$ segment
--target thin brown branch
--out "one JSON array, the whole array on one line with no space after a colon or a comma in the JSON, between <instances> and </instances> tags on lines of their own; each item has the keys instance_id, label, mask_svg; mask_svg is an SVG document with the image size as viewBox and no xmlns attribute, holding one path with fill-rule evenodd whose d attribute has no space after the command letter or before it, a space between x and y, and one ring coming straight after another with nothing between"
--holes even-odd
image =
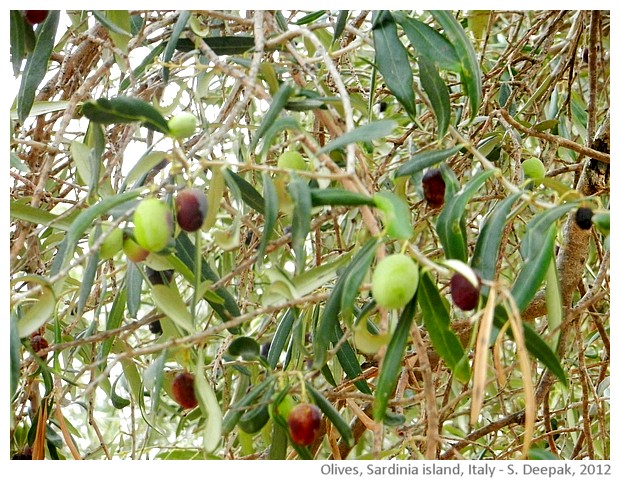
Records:
<instances>
[{"instance_id":1,"label":"thin brown branch","mask_svg":"<svg viewBox=\"0 0 620 480\"><path fill-rule=\"evenodd\" d=\"M500 113L505 120L513 127L521 132L534 137L542 139L554 144L574 151L585 156L595 159L608 164L610 163L610 157L609 153L605 153L577 143L560 136L547 133L530 128L523 125L510 116L508 112L504 109L499 109Z\"/></svg>"}]
</instances>

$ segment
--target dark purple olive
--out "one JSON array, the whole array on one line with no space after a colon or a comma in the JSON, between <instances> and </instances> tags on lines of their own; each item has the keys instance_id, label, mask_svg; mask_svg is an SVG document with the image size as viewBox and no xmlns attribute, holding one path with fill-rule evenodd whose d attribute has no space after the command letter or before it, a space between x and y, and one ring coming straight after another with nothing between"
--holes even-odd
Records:
<instances>
[{"instance_id":1,"label":"dark purple olive","mask_svg":"<svg viewBox=\"0 0 620 480\"><path fill-rule=\"evenodd\" d=\"M176 212L177 222L182 229L188 232L194 232L201 228L207 213L207 199L203 191L199 189L187 189L179 192L176 197Z\"/></svg>"},{"instance_id":2,"label":"dark purple olive","mask_svg":"<svg viewBox=\"0 0 620 480\"><path fill-rule=\"evenodd\" d=\"M579 228L585 230L589 230L593 224L592 220L593 212L590 208L586 207L579 207L575 214L575 221Z\"/></svg>"},{"instance_id":3,"label":"dark purple olive","mask_svg":"<svg viewBox=\"0 0 620 480\"><path fill-rule=\"evenodd\" d=\"M156 335L161 335L163 332L160 320L156 319L149 323L148 325L150 332Z\"/></svg>"},{"instance_id":4,"label":"dark purple olive","mask_svg":"<svg viewBox=\"0 0 620 480\"><path fill-rule=\"evenodd\" d=\"M444 202L445 192L445 182L439 169L428 169L422 179L422 185L425 199L430 207L434 208L438 208L442 206Z\"/></svg>"},{"instance_id":5,"label":"dark purple olive","mask_svg":"<svg viewBox=\"0 0 620 480\"><path fill-rule=\"evenodd\" d=\"M164 270L160 271L154 270L147 266L145 269L146 276L152 285L166 285L170 283L172 279L173 273L174 275L174 270L170 269L171 270Z\"/></svg>"},{"instance_id":6,"label":"dark purple olive","mask_svg":"<svg viewBox=\"0 0 620 480\"><path fill-rule=\"evenodd\" d=\"M24 16L27 22L32 25L38 24L43 22L47 17L49 13L49 10L24 10Z\"/></svg>"},{"instance_id":7,"label":"dark purple olive","mask_svg":"<svg viewBox=\"0 0 620 480\"><path fill-rule=\"evenodd\" d=\"M457 272L452 277L450 283L451 294L454 304L462 310L466 311L473 310L477 307L479 298L480 289L472 284L465 276Z\"/></svg>"},{"instance_id":8,"label":"dark purple olive","mask_svg":"<svg viewBox=\"0 0 620 480\"><path fill-rule=\"evenodd\" d=\"M191 409L197 406L198 402L196 398L194 387L194 376L188 372L184 372L176 375L173 380L171 387L172 398L184 409Z\"/></svg>"}]
</instances>

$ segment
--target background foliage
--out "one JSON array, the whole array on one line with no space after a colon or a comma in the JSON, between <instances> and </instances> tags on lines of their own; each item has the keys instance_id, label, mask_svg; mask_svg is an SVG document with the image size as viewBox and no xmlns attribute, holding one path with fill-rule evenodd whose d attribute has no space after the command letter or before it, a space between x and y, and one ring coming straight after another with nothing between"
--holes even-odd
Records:
<instances>
[{"instance_id":1,"label":"background foliage","mask_svg":"<svg viewBox=\"0 0 620 480\"><path fill-rule=\"evenodd\" d=\"M53 11L35 28L11 11L11 62L19 87L11 114L11 338L11 454L45 458L279 459L286 458L529 458L609 459L609 120L610 88L608 11L470 11L462 12L312 11ZM105 238L116 227L131 231L133 211L141 198L159 197L172 205L176 192L190 185L206 191L209 209L203 228L194 235L178 231L172 248L134 264L122 251L105 260L99 258ZM386 310L375 306L370 290L371 273L378 259L395 252L408 253L421 268L417 293L404 309ZM318 439L307 448L292 445L277 407L286 396L318 405L324 415ZM483 283L478 309L466 313L453 305L449 284L454 271L469 271L473 266ZM199 407L184 412L170 397L171 377L185 369L194 373ZM425 202L420 179L428 168L440 168L446 185L445 205L434 209ZM198 117L200 126L193 136L178 140L169 135L168 119L184 110ZM308 168L296 171L277 168L278 156L289 149L303 153ZM542 159L547 175L537 182L525 178L520 164L531 156ZM595 226L584 230L574 223L578 206L593 210ZM174 271L169 283L154 286L145 268Z\"/></svg>"}]
</instances>

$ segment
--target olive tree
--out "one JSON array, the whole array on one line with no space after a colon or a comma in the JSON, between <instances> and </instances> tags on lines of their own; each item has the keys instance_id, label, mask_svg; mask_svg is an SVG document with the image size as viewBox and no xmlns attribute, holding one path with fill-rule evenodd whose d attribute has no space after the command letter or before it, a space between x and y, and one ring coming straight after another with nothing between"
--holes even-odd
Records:
<instances>
[{"instance_id":1,"label":"olive tree","mask_svg":"<svg viewBox=\"0 0 620 480\"><path fill-rule=\"evenodd\" d=\"M11 453L13 458L306 459L419 459L609 458L609 173L610 123L609 12L597 11L21 11L11 11L11 62L16 81L11 115L10 336Z\"/></svg>"}]
</instances>

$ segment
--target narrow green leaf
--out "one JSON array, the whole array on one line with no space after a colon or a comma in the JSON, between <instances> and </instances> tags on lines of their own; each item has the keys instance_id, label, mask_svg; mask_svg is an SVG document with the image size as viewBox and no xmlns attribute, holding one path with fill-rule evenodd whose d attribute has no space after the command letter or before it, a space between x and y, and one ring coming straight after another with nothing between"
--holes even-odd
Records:
<instances>
[{"instance_id":1,"label":"narrow green leaf","mask_svg":"<svg viewBox=\"0 0 620 480\"><path fill-rule=\"evenodd\" d=\"M90 173L89 188L89 197L92 199L96 199L101 174L102 158L105 147L105 137L101 125L90 121L85 137L85 142L90 148L88 159Z\"/></svg>"},{"instance_id":2,"label":"narrow green leaf","mask_svg":"<svg viewBox=\"0 0 620 480\"><path fill-rule=\"evenodd\" d=\"M363 372L356 353L349 341L345 341L341 346L336 353L338 361L340 364L348 379L352 379L360 377L363 373ZM372 391L365 379L354 381L354 384L360 392L371 395ZM336 335L333 343L336 344L341 341L344 333L338 322L335 326L336 331ZM334 386L337 382L333 382Z\"/></svg>"},{"instance_id":3,"label":"narrow green leaf","mask_svg":"<svg viewBox=\"0 0 620 480\"><path fill-rule=\"evenodd\" d=\"M28 55L19 90L17 102L17 110L19 123L23 123L31 111L38 86L43 80L47 72L48 62L54 46L56 32L60 16L60 11L56 10L51 10L42 25L37 29L34 50Z\"/></svg>"},{"instance_id":4,"label":"narrow green leaf","mask_svg":"<svg viewBox=\"0 0 620 480\"><path fill-rule=\"evenodd\" d=\"M269 109L263 118L260 125L254 135L249 147L250 151L254 151L258 142L276 120L291 96L295 89L290 85L286 83L283 83L278 90L272 99Z\"/></svg>"},{"instance_id":5,"label":"narrow green leaf","mask_svg":"<svg viewBox=\"0 0 620 480\"><path fill-rule=\"evenodd\" d=\"M419 56L423 56L428 60L434 62L437 66L454 72L459 72L461 64L457 53L453 45L440 33L426 24L416 19L407 16L402 12L391 12L396 22L400 24L409 40Z\"/></svg>"},{"instance_id":6,"label":"narrow green leaf","mask_svg":"<svg viewBox=\"0 0 620 480\"><path fill-rule=\"evenodd\" d=\"M30 169L21 159L15 152L11 151L9 154L10 158L10 167L15 169L23 173L29 173Z\"/></svg>"},{"instance_id":7,"label":"narrow green leaf","mask_svg":"<svg viewBox=\"0 0 620 480\"><path fill-rule=\"evenodd\" d=\"M12 400L18 388L20 377L20 356L21 345L19 331L16 319L12 312L10 316L9 324L10 332L10 399Z\"/></svg>"},{"instance_id":8,"label":"narrow green leaf","mask_svg":"<svg viewBox=\"0 0 620 480\"><path fill-rule=\"evenodd\" d=\"M329 205L356 206L360 206L364 205L371 206L375 206L375 200L367 195L338 188L313 188L310 190L313 207Z\"/></svg>"},{"instance_id":9,"label":"narrow green leaf","mask_svg":"<svg viewBox=\"0 0 620 480\"><path fill-rule=\"evenodd\" d=\"M426 151L413 154L409 160L401 165L395 172L395 177L407 176L412 175L449 158L458 153L462 147L459 145L446 149Z\"/></svg>"},{"instance_id":10,"label":"narrow green leaf","mask_svg":"<svg viewBox=\"0 0 620 480\"><path fill-rule=\"evenodd\" d=\"M149 103L135 97L122 96L118 96L110 99L101 98L97 100L89 100L82 105L82 113L91 121L104 124L108 124L112 123L119 124L136 122L140 122L145 127L165 134L169 132L168 123L158 111Z\"/></svg>"},{"instance_id":11,"label":"narrow green leaf","mask_svg":"<svg viewBox=\"0 0 620 480\"><path fill-rule=\"evenodd\" d=\"M547 309L547 314L546 314L551 346L555 349L557 349L560 331L560 327L562 323L562 298L556 263L555 256L552 256L550 262L546 275L546 284L545 293Z\"/></svg>"},{"instance_id":12,"label":"narrow green leaf","mask_svg":"<svg viewBox=\"0 0 620 480\"><path fill-rule=\"evenodd\" d=\"M356 128L344 134L330 142L317 151L317 155L339 149L351 143L366 142L376 139L385 137L393 132L398 125L394 120L379 120Z\"/></svg>"},{"instance_id":13,"label":"narrow green leaf","mask_svg":"<svg viewBox=\"0 0 620 480\"><path fill-rule=\"evenodd\" d=\"M166 285L153 285L151 289L151 295L153 302L158 308L163 313L167 316L178 326L191 334L195 331L192 318L185 302L182 298L177 289L172 286Z\"/></svg>"},{"instance_id":14,"label":"narrow green leaf","mask_svg":"<svg viewBox=\"0 0 620 480\"><path fill-rule=\"evenodd\" d=\"M523 327L526 347L529 353L542 362L564 385L568 384L565 371L555 353L548 345L528 323L522 323ZM503 306L498 306L495 311L494 322L495 329L500 330L504 325L507 320L507 313ZM510 327L507 332L510 338L514 338Z\"/></svg>"},{"instance_id":15,"label":"narrow green leaf","mask_svg":"<svg viewBox=\"0 0 620 480\"><path fill-rule=\"evenodd\" d=\"M476 177L472 178L468 184L464 186L462 190L446 202L437 220L436 226L436 230L448 259L454 258L462 261L466 263L468 255L467 250L467 241L463 223L467 204L471 198L487 179L496 173L494 170L487 170L479 173Z\"/></svg>"},{"instance_id":16,"label":"narrow green leaf","mask_svg":"<svg viewBox=\"0 0 620 480\"><path fill-rule=\"evenodd\" d=\"M259 246L257 250L257 266L261 266L262 264L266 248L271 237L277 221L278 211L278 196L274 185L268 172L264 172L262 176L263 182L264 216L263 230Z\"/></svg>"},{"instance_id":17,"label":"narrow green leaf","mask_svg":"<svg viewBox=\"0 0 620 480\"><path fill-rule=\"evenodd\" d=\"M17 322L17 330L20 338L25 338L32 334L52 318L56 303L56 299L53 290L44 286L43 288L43 292L36 302L25 313Z\"/></svg>"},{"instance_id":18,"label":"narrow green leaf","mask_svg":"<svg viewBox=\"0 0 620 480\"><path fill-rule=\"evenodd\" d=\"M346 277L342 279L343 284L341 298L341 312L344 318L348 318L352 314L356 299L359 294L359 289L361 284L366 276L371 264L375 257L376 249L370 249L365 251L363 256L357 255L352 260L347 269L347 273Z\"/></svg>"},{"instance_id":19,"label":"narrow green leaf","mask_svg":"<svg viewBox=\"0 0 620 480\"><path fill-rule=\"evenodd\" d=\"M437 120L438 138L442 138L446 132L450 122L450 100L448 87L439 74L433 62L426 57L422 56L418 58L419 73L422 86L430 101Z\"/></svg>"},{"instance_id":20,"label":"narrow green leaf","mask_svg":"<svg viewBox=\"0 0 620 480\"><path fill-rule=\"evenodd\" d=\"M340 434L342 439L350 446L353 446L353 433L349 425L346 421L326 398L308 382L306 382L306 388L314 400L314 401L323 413L331 422Z\"/></svg>"},{"instance_id":21,"label":"narrow green leaf","mask_svg":"<svg viewBox=\"0 0 620 480\"><path fill-rule=\"evenodd\" d=\"M467 382L470 376L469 364L463 360L465 353L464 349L458 337L450 328L450 314L445 302L433 280L428 273L423 273L420 278L420 282L418 294L418 300L423 315L425 328L436 351L454 373L456 379L463 383Z\"/></svg>"},{"instance_id":22,"label":"narrow green leaf","mask_svg":"<svg viewBox=\"0 0 620 480\"><path fill-rule=\"evenodd\" d=\"M272 385L276 378L275 376L268 376L267 378L245 395L237 402L230 406L223 420L222 427L222 431L224 435L230 434L239 421L245 410L248 407L255 404L258 399L264 393L266 389Z\"/></svg>"},{"instance_id":23,"label":"narrow green leaf","mask_svg":"<svg viewBox=\"0 0 620 480\"><path fill-rule=\"evenodd\" d=\"M130 318L137 318L141 303L141 293L143 281L143 277L140 272L139 267L134 263L130 261L127 261L127 268L125 277L125 281L127 292L127 310Z\"/></svg>"},{"instance_id":24,"label":"narrow green leaf","mask_svg":"<svg viewBox=\"0 0 620 480\"><path fill-rule=\"evenodd\" d=\"M131 37L131 33L128 28L127 30L118 25L109 18L106 14L108 12L94 10L92 12L94 17L110 32Z\"/></svg>"},{"instance_id":25,"label":"narrow green leaf","mask_svg":"<svg viewBox=\"0 0 620 480\"><path fill-rule=\"evenodd\" d=\"M509 217L510 210L515 202L522 195L519 193L515 193L495 206L485 219L479 234L471 261L472 268L476 270L482 279L489 281L494 281L497 260L502 233Z\"/></svg>"},{"instance_id":26,"label":"narrow green leaf","mask_svg":"<svg viewBox=\"0 0 620 480\"><path fill-rule=\"evenodd\" d=\"M413 88L413 75L407 51L399 39L394 19L388 11L378 11L373 20L373 35L375 51L375 63L389 89L403 106L411 118L416 118L415 94Z\"/></svg>"},{"instance_id":27,"label":"narrow green leaf","mask_svg":"<svg viewBox=\"0 0 620 480\"><path fill-rule=\"evenodd\" d=\"M141 372L139 372L134 359L125 358L120 360L123 368L123 374L127 383L127 386L131 396L136 403L139 402L140 397L143 395L143 384Z\"/></svg>"},{"instance_id":28,"label":"narrow green leaf","mask_svg":"<svg viewBox=\"0 0 620 480\"><path fill-rule=\"evenodd\" d=\"M229 169L223 168L222 173L230 189L233 184L239 189L242 201L262 215L264 213L264 200L260 193L248 182L241 176Z\"/></svg>"},{"instance_id":29,"label":"narrow green leaf","mask_svg":"<svg viewBox=\"0 0 620 480\"><path fill-rule=\"evenodd\" d=\"M83 312L89 297L90 297L96 274L99 262L99 252L94 252L89 258L80 283L80 290L77 308L77 316L80 316ZM95 238L98 238L101 233L101 226L97 225L95 228Z\"/></svg>"},{"instance_id":30,"label":"narrow green leaf","mask_svg":"<svg viewBox=\"0 0 620 480\"><path fill-rule=\"evenodd\" d=\"M313 12L306 15L300 19L294 22L293 23L293 24L298 25L305 25L313 22L324 16L326 12L326 10L319 10L314 12Z\"/></svg>"},{"instance_id":31,"label":"narrow green leaf","mask_svg":"<svg viewBox=\"0 0 620 480\"><path fill-rule=\"evenodd\" d=\"M10 51L11 61L13 68L13 73L16 78L20 75L23 59L26 54L25 43L25 33L26 25L22 13L18 10L10 10Z\"/></svg>"},{"instance_id":32,"label":"narrow green leaf","mask_svg":"<svg viewBox=\"0 0 620 480\"><path fill-rule=\"evenodd\" d=\"M229 55L242 54L255 47L255 39L251 36L237 35L235 36L203 37L202 39L213 51L217 55ZM196 48L193 41L185 38L180 38L177 42L176 49L183 52L187 52L196 50Z\"/></svg>"},{"instance_id":33,"label":"narrow green leaf","mask_svg":"<svg viewBox=\"0 0 620 480\"><path fill-rule=\"evenodd\" d=\"M75 140L71 142L70 149L72 159L77 169L78 177L78 182L84 185L90 185L92 180L91 165L89 159L91 150L88 146L81 142Z\"/></svg>"},{"instance_id":34,"label":"narrow green leaf","mask_svg":"<svg viewBox=\"0 0 620 480\"><path fill-rule=\"evenodd\" d=\"M576 202L568 202L547 210L539 214L528 223L526 233L522 240L520 247L520 252L523 258L526 259L537 255L547 240L547 236L550 228L558 219L566 213L575 208Z\"/></svg>"},{"instance_id":35,"label":"narrow green leaf","mask_svg":"<svg viewBox=\"0 0 620 480\"><path fill-rule=\"evenodd\" d=\"M452 169L445 163L441 163L439 167L443 178L445 182L446 186L445 193L445 203L450 202L452 198L456 195L460 188L460 183L458 178Z\"/></svg>"},{"instance_id":36,"label":"narrow green leaf","mask_svg":"<svg viewBox=\"0 0 620 480\"><path fill-rule=\"evenodd\" d=\"M163 60L164 64L170 61L175 51L177 43L182 32L184 31L189 19L191 15L191 11L187 10L182 10L179 14L168 41L163 56ZM165 66L164 65L162 73L164 83L167 84L169 79L169 67Z\"/></svg>"},{"instance_id":37,"label":"narrow green leaf","mask_svg":"<svg viewBox=\"0 0 620 480\"><path fill-rule=\"evenodd\" d=\"M150 172L166 158L167 154L161 151L149 151L140 158L127 174L123 183L122 190L132 183L137 182Z\"/></svg>"},{"instance_id":38,"label":"narrow green leaf","mask_svg":"<svg viewBox=\"0 0 620 480\"><path fill-rule=\"evenodd\" d=\"M203 230L207 231L211 229L215 224L221 201L223 197L226 182L222 173L222 168L214 166L210 168L211 172L211 178L208 185L207 200L207 204L209 207L203 223Z\"/></svg>"},{"instance_id":39,"label":"narrow green leaf","mask_svg":"<svg viewBox=\"0 0 620 480\"><path fill-rule=\"evenodd\" d=\"M338 319L340 313L341 303L345 280L359 260L364 258L374 252L380 240L377 238L372 238L360 249L340 276L335 285L326 304L321 317L315 329L314 336L314 364L315 368L320 368L326 361L329 344L334 341Z\"/></svg>"},{"instance_id":40,"label":"narrow green leaf","mask_svg":"<svg viewBox=\"0 0 620 480\"><path fill-rule=\"evenodd\" d=\"M285 344L288 340L297 314L295 309L288 309L278 325L271 342L267 356L267 361L271 368L275 369L278 363Z\"/></svg>"},{"instance_id":41,"label":"narrow green leaf","mask_svg":"<svg viewBox=\"0 0 620 480\"><path fill-rule=\"evenodd\" d=\"M537 251L530 251L524 261L521 270L514 282L511 293L518 308L521 312L527 307L534 296L545 277L549 267L551 260L555 253L556 226L552 223L544 237L544 242Z\"/></svg>"},{"instance_id":42,"label":"narrow green leaf","mask_svg":"<svg viewBox=\"0 0 620 480\"><path fill-rule=\"evenodd\" d=\"M57 215L39 208L35 208L29 205L12 200L10 200L10 215L11 219L21 220L35 224L49 226L62 231L68 231L71 227L73 223L71 217L67 217L59 219Z\"/></svg>"},{"instance_id":43,"label":"narrow green leaf","mask_svg":"<svg viewBox=\"0 0 620 480\"><path fill-rule=\"evenodd\" d=\"M126 304L126 289L122 288L115 297L111 308L106 320L106 331L117 329L121 325ZM104 362L100 367L102 371L105 367L105 362L110 352L113 344L116 339L115 337L111 337L104 340L101 345L98 358Z\"/></svg>"},{"instance_id":44,"label":"narrow green leaf","mask_svg":"<svg viewBox=\"0 0 620 480\"><path fill-rule=\"evenodd\" d=\"M337 18L336 25L334 29L334 34L332 42L332 45L338 40L343 33L347 24L349 16L349 10L340 10Z\"/></svg>"},{"instance_id":45,"label":"narrow green leaf","mask_svg":"<svg viewBox=\"0 0 620 480\"><path fill-rule=\"evenodd\" d=\"M121 378L120 374L114 381L111 388L110 395L110 399L114 408L118 409L122 409L125 407L130 405L131 401L122 397L116 393L116 387L118 382Z\"/></svg>"},{"instance_id":46,"label":"narrow green leaf","mask_svg":"<svg viewBox=\"0 0 620 480\"><path fill-rule=\"evenodd\" d=\"M132 37L131 32L131 19L129 11L121 10L107 10L105 13L109 23L117 27L113 29L109 29L109 34L115 46L119 48L123 53L128 54L128 45L129 41Z\"/></svg>"},{"instance_id":47,"label":"narrow green leaf","mask_svg":"<svg viewBox=\"0 0 620 480\"><path fill-rule=\"evenodd\" d=\"M204 367L204 354L202 349L198 354L198 360L196 365L195 386L196 396L203 416L207 418L204 428L203 435L203 447L206 452L211 452L215 450L219 444L222 438L222 412L215 393L205 376Z\"/></svg>"},{"instance_id":48,"label":"narrow green leaf","mask_svg":"<svg viewBox=\"0 0 620 480\"><path fill-rule=\"evenodd\" d=\"M287 102L284 108L290 111L298 111L296 112L305 111L319 109L327 109L326 101L319 99L306 99L304 100L296 100Z\"/></svg>"},{"instance_id":49,"label":"narrow green leaf","mask_svg":"<svg viewBox=\"0 0 620 480\"><path fill-rule=\"evenodd\" d=\"M160 43L147 54L139 65L132 71L133 77L136 81L140 79L143 75L147 67L152 64L164 49L166 45L165 43ZM124 78L119 87L119 92L123 92L125 90L130 86L132 77L128 76Z\"/></svg>"},{"instance_id":50,"label":"narrow green leaf","mask_svg":"<svg viewBox=\"0 0 620 480\"><path fill-rule=\"evenodd\" d=\"M417 293L403 310L388 346L381 367L376 385L375 398L373 404L373 417L375 421L381 421L385 418L388 402L397 384L402 365L410 330L412 325L417 301Z\"/></svg>"},{"instance_id":51,"label":"narrow green leaf","mask_svg":"<svg viewBox=\"0 0 620 480\"><path fill-rule=\"evenodd\" d=\"M221 287L215 290L215 294L224 300L223 304L218 303L206 298L212 308L222 321L226 322L233 318L241 315L240 311L235 298L225 287ZM194 264L195 262L195 247L186 233L183 232L177 236L175 247L177 257L191 272L195 270ZM213 283L219 282L219 277L211 268L204 257L201 262L201 270L202 282L209 281ZM233 328L228 330L232 333L238 333L239 328Z\"/></svg>"},{"instance_id":52,"label":"narrow green leaf","mask_svg":"<svg viewBox=\"0 0 620 480\"><path fill-rule=\"evenodd\" d=\"M96 204L81 212L74 220L54 259L50 272L50 277L57 275L72 259L75 248L86 230L92 227L93 222L99 217L107 213L112 209L134 199L140 194L140 190L133 190L111 197L107 197ZM54 287L56 292L62 290L62 282L58 282Z\"/></svg>"},{"instance_id":53,"label":"narrow green leaf","mask_svg":"<svg viewBox=\"0 0 620 480\"><path fill-rule=\"evenodd\" d=\"M266 130L262 136L263 140L259 156L262 160L266 157L273 140L279 132L283 130L300 131L302 130L296 119L285 115L284 117L276 119L270 127Z\"/></svg>"},{"instance_id":54,"label":"narrow green leaf","mask_svg":"<svg viewBox=\"0 0 620 480\"><path fill-rule=\"evenodd\" d=\"M288 439L287 432L285 428L281 425L276 422L273 422L273 426L270 445L269 452L269 460L286 460Z\"/></svg>"},{"instance_id":55,"label":"narrow green leaf","mask_svg":"<svg viewBox=\"0 0 620 480\"><path fill-rule=\"evenodd\" d=\"M446 10L431 10L432 15L443 28L447 37L451 42L461 63L460 73L465 93L469 97L470 103L470 118L473 119L477 114L482 98L482 76L480 68L474 48L471 42L463 28L450 11Z\"/></svg>"},{"instance_id":56,"label":"narrow green leaf","mask_svg":"<svg viewBox=\"0 0 620 480\"><path fill-rule=\"evenodd\" d=\"M310 230L312 203L310 194L310 190L306 181L299 179L295 179L289 184L288 189L294 203L292 223L291 227L292 239L292 246L295 254L296 266L296 272L301 273L304 269L306 259L305 244L306 238Z\"/></svg>"},{"instance_id":57,"label":"narrow green leaf","mask_svg":"<svg viewBox=\"0 0 620 480\"><path fill-rule=\"evenodd\" d=\"M32 106L28 115L30 117L34 117L47 114L65 110L70 103L69 101L61 100L55 101L35 101ZM13 108L10 112L10 116L11 120L17 120L18 118L17 110Z\"/></svg>"},{"instance_id":58,"label":"narrow green leaf","mask_svg":"<svg viewBox=\"0 0 620 480\"><path fill-rule=\"evenodd\" d=\"M413 228L411 222L411 214L407 203L402 198L391 192L378 192L373 197L376 207L381 210L383 214L386 233L389 237L404 240L408 240L413 234Z\"/></svg>"}]
</instances>

